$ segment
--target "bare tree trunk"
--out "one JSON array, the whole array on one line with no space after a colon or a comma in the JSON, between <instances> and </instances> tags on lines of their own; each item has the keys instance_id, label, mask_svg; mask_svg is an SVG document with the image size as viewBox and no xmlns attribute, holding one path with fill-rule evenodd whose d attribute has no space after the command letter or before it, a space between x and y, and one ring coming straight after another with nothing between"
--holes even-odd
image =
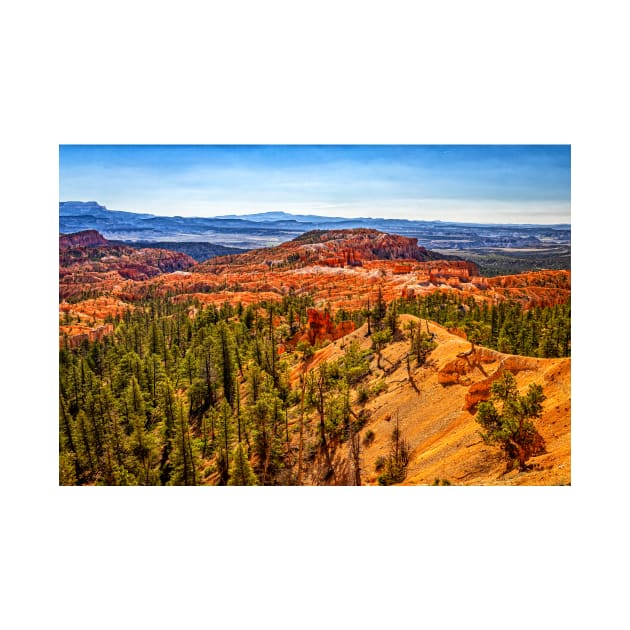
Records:
<instances>
[{"instance_id":1,"label":"bare tree trunk","mask_svg":"<svg viewBox=\"0 0 630 630\"><path fill-rule=\"evenodd\" d=\"M236 391L236 396L237 410L236 408L237 420L238 443L241 444L241 426L240 403L240 388L237 382Z\"/></svg>"},{"instance_id":2,"label":"bare tree trunk","mask_svg":"<svg viewBox=\"0 0 630 630\"><path fill-rule=\"evenodd\" d=\"M350 422L350 433L349 440L350 444L349 448L350 452L351 462L354 474L354 486L361 486L360 458L360 437L358 432L355 432L354 427L352 422Z\"/></svg>"},{"instance_id":3,"label":"bare tree trunk","mask_svg":"<svg viewBox=\"0 0 630 630\"><path fill-rule=\"evenodd\" d=\"M183 406L180 400L179 408L180 424L182 447L182 452L184 472L184 485L188 485L188 467L186 441L183 412Z\"/></svg>"},{"instance_id":4,"label":"bare tree trunk","mask_svg":"<svg viewBox=\"0 0 630 630\"><path fill-rule=\"evenodd\" d=\"M408 379L410 383L414 390L415 391L420 395L420 391L414 379L411 371L411 367L409 353L406 356L406 365L408 377Z\"/></svg>"},{"instance_id":5,"label":"bare tree trunk","mask_svg":"<svg viewBox=\"0 0 630 630\"><path fill-rule=\"evenodd\" d=\"M471 347L468 351L460 353L457 354L457 357L461 358L465 358L470 356L474 353L475 349L475 342L471 340Z\"/></svg>"},{"instance_id":6,"label":"bare tree trunk","mask_svg":"<svg viewBox=\"0 0 630 630\"><path fill-rule=\"evenodd\" d=\"M302 374L301 379L301 393L300 416L299 441L298 462L297 485L301 485L302 467L303 441L304 408L304 400L305 396L306 380Z\"/></svg>"},{"instance_id":7,"label":"bare tree trunk","mask_svg":"<svg viewBox=\"0 0 630 630\"><path fill-rule=\"evenodd\" d=\"M320 402L318 406L319 407L320 423L320 443L325 457L326 463L328 469L325 478L328 479L332 475L334 478L334 471L326 438L325 423L324 407L323 394L320 389Z\"/></svg>"}]
</instances>

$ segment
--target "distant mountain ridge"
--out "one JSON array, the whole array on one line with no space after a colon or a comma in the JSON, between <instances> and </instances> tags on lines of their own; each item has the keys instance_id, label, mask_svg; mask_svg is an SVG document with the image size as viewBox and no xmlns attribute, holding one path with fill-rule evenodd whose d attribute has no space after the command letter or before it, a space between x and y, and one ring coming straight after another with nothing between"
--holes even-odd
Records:
<instances>
[{"instance_id":1,"label":"distant mountain ridge","mask_svg":"<svg viewBox=\"0 0 630 630\"><path fill-rule=\"evenodd\" d=\"M399 219L326 217L314 215L295 215L280 211L238 215L225 215L210 217L155 216L151 214L111 210L95 201L62 201L59 206L60 231L65 234L94 228L110 240L154 242L211 242L218 245L248 249L276 245L313 230L369 228L392 234L417 238L419 245L431 249L468 249L490 247L519 248L553 244L570 244L571 234L570 225L497 225Z\"/></svg>"}]
</instances>

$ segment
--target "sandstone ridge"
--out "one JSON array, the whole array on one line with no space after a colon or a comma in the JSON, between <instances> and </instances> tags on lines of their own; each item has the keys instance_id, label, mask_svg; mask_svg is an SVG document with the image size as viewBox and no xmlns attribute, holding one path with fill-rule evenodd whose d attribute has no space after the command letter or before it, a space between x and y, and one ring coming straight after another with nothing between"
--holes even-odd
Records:
<instances>
[{"instance_id":1,"label":"sandstone ridge","mask_svg":"<svg viewBox=\"0 0 630 630\"><path fill-rule=\"evenodd\" d=\"M396 420L411 449L410 461L404 484L432 485L438 480L455 485L563 485L571 483L571 392L571 358L541 359L506 354L478 346L474 353L465 358L457 356L469 351L470 343L429 321L428 326L437 343L425 366L411 365L412 386L405 359L410 343L404 338L387 346L382 353L383 370L378 367L376 356L371 363L371 372L366 385L372 387L380 383L381 392L362 407L369 418L363 430L373 432L372 441L361 445L361 470L365 483L376 484L378 473L375 469L379 458L387 455L390 437ZM542 417L534 422L545 443L545 452L530 459L531 469L524 472L513 470L506 474L506 463L498 447L485 444L479 434L480 426L475 420L476 404L481 400L488 400L490 384L507 370L514 374L520 393L524 393L531 382L541 384L546 397ZM305 367L296 367L293 377L297 379L301 370L316 370L322 362L335 360L342 356L345 347L352 342L367 350L371 344L365 325L316 352ZM342 445L335 454L341 479L348 455L347 446ZM401 317L403 327L410 322L428 325L409 314ZM460 376L444 380L445 374Z\"/></svg>"},{"instance_id":2,"label":"sandstone ridge","mask_svg":"<svg viewBox=\"0 0 630 630\"><path fill-rule=\"evenodd\" d=\"M106 246L110 243L96 230L86 230L70 234L60 235L59 240L59 250L78 247L85 247Z\"/></svg>"}]
</instances>

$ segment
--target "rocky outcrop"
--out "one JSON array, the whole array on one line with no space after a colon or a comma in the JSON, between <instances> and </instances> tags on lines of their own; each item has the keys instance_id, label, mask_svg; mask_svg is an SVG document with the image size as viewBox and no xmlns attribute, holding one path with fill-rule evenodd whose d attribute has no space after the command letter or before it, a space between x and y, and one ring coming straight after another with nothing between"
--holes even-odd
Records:
<instances>
[{"instance_id":1,"label":"rocky outcrop","mask_svg":"<svg viewBox=\"0 0 630 630\"><path fill-rule=\"evenodd\" d=\"M61 334L59 341L60 348L62 347L67 343L68 347L73 348L79 347L84 341L91 341L102 340L107 335L112 334L114 329L112 324L110 323L76 334L66 335Z\"/></svg>"},{"instance_id":2,"label":"rocky outcrop","mask_svg":"<svg viewBox=\"0 0 630 630\"><path fill-rule=\"evenodd\" d=\"M106 245L97 245L99 234L95 233L79 240L94 243L88 246L71 246L60 249L59 256L59 283L60 299L66 299L84 293L87 288L91 293L106 292L114 286L124 280L145 281L165 273L188 269L197 263L190 256L174 251L149 248L139 249L112 244L105 241ZM70 235L78 239L79 235Z\"/></svg>"},{"instance_id":3,"label":"rocky outcrop","mask_svg":"<svg viewBox=\"0 0 630 630\"><path fill-rule=\"evenodd\" d=\"M469 389L465 397L464 410L475 413L479 402L488 401L491 396L491 389L492 383L498 379L507 371L515 375L519 372L523 371L536 369L537 365L537 360L533 358L513 355L503 357L499 366L493 373L483 380L472 384ZM492 353L493 351L485 349L487 353Z\"/></svg>"},{"instance_id":4,"label":"rocky outcrop","mask_svg":"<svg viewBox=\"0 0 630 630\"><path fill-rule=\"evenodd\" d=\"M97 245L102 237L95 231L61 237L63 245L60 251L60 298L75 301L109 295L127 303L134 303L149 294L168 296L177 295L180 300L195 295L201 302L220 304L226 301L248 305L264 300L277 301L288 295L310 296L321 317L313 316L309 324L311 338L317 343L338 338L353 325L325 321L325 311L366 309L380 294L386 303L398 298L421 298L434 292L455 293L462 298L473 297L477 302L495 303L504 299L517 299L526 307L567 302L570 297L570 272L537 272L486 279L481 278L475 264L462 260L440 259L421 260L427 253L431 259L435 254L417 246L417 240L364 229L310 233L281 245L218 258L199 264L184 254L153 248L136 249L106 241L107 245ZM455 364L449 372L444 368L440 376L441 382L467 384L468 375L460 372L461 365Z\"/></svg>"},{"instance_id":5,"label":"rocky outcrop","mask_svg":"<svg viewBox=\"0 0 630 630\"><path fill-rule=\"evenodd\" d=\"M412 238L383 233L372 229L355 229L351 230L332 230L321 233L315 232L307 233L292 243L299 243L306 251L318 253L319 262L333 266L359 266L363 261L372 260L410 260L425 261L442 259L443 255L437 254L417 245L417 238ZM316 249L307 245L317 245Z\"/></svg>"},{"instance_id":6,"label":"rocky outcrop","mask_svg":"<svg viewBox=\"0 0 630 630\"><path fill-rule=\"evenodd\" d=\"M458 358L447 362L438 372L438 383L442 385L461 384L467 384L471 381L465 378L470 369L469 363L464 358Z\"/></svg>"},{"instance_id":7,"label":"rocky outcrop","mask_svg":"<svg viewBox=\"0 0 630 630\"><path fill-rule=\"evenodd\" d=\"M476 409L479 402L484 402L489 400L491 395L490 390L491 384L495 379L491 377L480 382L472 384L465 396L464 409L473 413L476 412Z\"/></svg>"},{"instance_id":8,"label":"rocky outcrop","mask_svg":"<svg viewBox=\"0 0 630 630\"><path fill-rule=\"evenodd\" d=\"M197 271L201 272L213 269L217 265L229 263L238 265L258 263L273 267L302 267L306 265L317 265L333 267L361 267L366 261L383 260L403 260L424 262L444 260L445 256L417 245L417 239L382 232L372 229L357 228L357 229L319 231L308 232L292 240L275 247L254 250L235 256L214 258L208 265L199 265ZM461 262L465 263L462 268L467 270L465 275L479 275L479 270L474 263L452 260L456 267ZM405 273L408 269L401 267L399 272Z\"/></svg>"},{"instance_id":9,"label":"rocky outcrop","mask_svg":"<svg viewBox=\"0 0 630 630\"><path fill-rule=\"evenodd\" d=\"M471 374L476 371L485 378L487 375L485 366L501 360L501 355L493 350L483 347L478 347L464 353L460 353L457 358L450 360L438 370L438 383L445 385L457 384L464 385L470 385L472 380ZM450 334L457 334L457 329L449 329Z\"/></svg>"},{"instance_id":10,"label":"rocky outcrop","mask_svg":"<svg viewBox=\"0 0 630 630\"><path fill-rule=\"evenodd\" d=\"M571 289L571 271L544 270L542 271L530 272L506 276L501 276L485 279L486 287L492 291L497 298L514 300L521 302L524 306L529 308L537 306L542 307L566 303L570 299Z\"/></svg>"},{"instance_id":11,"label":"rocky outcrop","mask_svg":"<svg viewBox=\"0 0 630 630\"><path fill-rule=\"evenodd\" d=\"M60 250L79 247L89 247L106 246L110 243L96 230L85 230L79 232L59 236L59 248Z\"/></svg>"},{"instance_id":12,"label":"rocky outcrop","mask_svg":"<svg viewBox=\"0 0 630 630\"><path fill-rule=\"evenodd\" d=\"M520 372L535 369L539 360L529 357L513 355L506 355L485 347L477 347L467 356L460 355L444 364L438 371L438 383L445 386L457 384L469 387L465 397L464 410L475 413L479 402L490 400L492 383L508 371L515 375ZM454 330L448 330L452 334L456 334Z\"/></svg>"},{"instance_id":13,"label":"rocky outcrop","mask_svg":"<svg viewBox=\"0 0 630 630\"><path fill-rule=\"evenodd\" d=\"M305 332L300 335L298 340L303 340L308 341L311 345L315 345L324 341L334 341L354 331L356 327L353 321L343 321L336 324L332 319L329 311L322 311L310 307L307 311L307 322Z\"/></svg>"}]
</instances>

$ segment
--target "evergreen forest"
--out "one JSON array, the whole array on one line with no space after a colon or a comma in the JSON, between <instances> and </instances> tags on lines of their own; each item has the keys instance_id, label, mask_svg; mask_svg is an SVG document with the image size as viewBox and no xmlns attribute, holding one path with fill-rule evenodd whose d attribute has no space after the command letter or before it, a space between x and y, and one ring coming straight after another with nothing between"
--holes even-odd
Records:
<instances>
[{"instance_id":1,"label":"evergreen forest","mask_svg":"<svg viewBox=\"0 0 630 630\"><path fill-rule=\"evenodd\" d=\"M292 346L291 341L306 326L311 297L289 295L279 302L263 302L245 307L226 303L219 307L188 298L181 301L149 294L111 321L115 333L96 341L84 341L76 349L63 342L60 352L59 408L60 484L65 485L298 485L325 481L334 473L331 454L337 444L348 443L347 484L359 483L359 433L369 419L360 404L378 393L364 384L374 354L380 359L382 347L401 337L399 314L407 313L465 331L471 341L503 352L541 357L570 356L570 307L566 305L525 309L518 302L481 303L443 293L385 303L380 293L374 304L358 311L336 311L335 320L353 320L357 327L365 323L373 344L370 351L360 350L354 342L345 344L343 358L319 364L316 369L305 369L316 347L303 341ZM404 437L396 429L392 435L392 459L383 462L382 484L400 481L405 457ZM433 343L421 328L410 330L408 362L424 363Z\"/></svg>"}]
</instances>

